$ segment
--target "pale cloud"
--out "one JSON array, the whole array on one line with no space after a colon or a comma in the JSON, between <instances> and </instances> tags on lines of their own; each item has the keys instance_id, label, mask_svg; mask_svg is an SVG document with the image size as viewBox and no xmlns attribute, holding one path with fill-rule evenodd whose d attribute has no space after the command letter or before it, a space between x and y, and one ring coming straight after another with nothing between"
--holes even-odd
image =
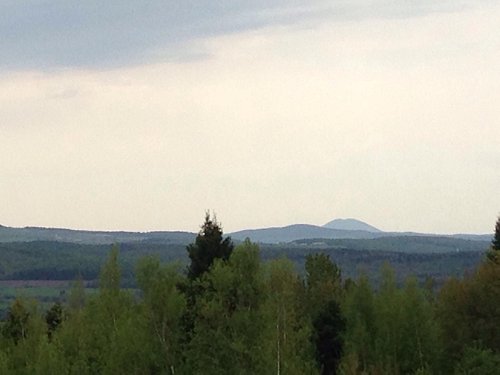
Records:
<instances>
[{"instance_id":1,"label":"pale cloud","mask_svg":"<svg viewBox=\"0 0 500 375\"><path fill-rule=\"evenodd\" d=\"M49 1L31 0L27 1L5 0L0 3L0 69L8 72L33 69L51 71L69 68L112 69L154 62L199 60L208 57L208 52L191 42L209 37L239 33L250 30L257 30L267 26L303 24L316 25L322 22L360 21L381 18L414 18L438 12L454 12L489 5L489 0L442 0L438 2L431 0L409 1L381 0L338 0L334 1L314 0L303 2L292 0L258 0L250 1L228 0L183 0L150 0L146 2L124 2L120 0L96 1L55 0Z\"/></svg>"},{"instance_id":2,"label":"pale cloud","mask_svg":"<svg viewBox=\"0 0 500 375\"><path fill-rule=\"evenodd\" d=\"M227 230L302 222L321 224L335 217L356 217L387 230L404 230L446 232L490 232L499 209L500 119L499 108L500 66L500 6L472 7L462 4L463 11L428 10L417 17L346 17L341 21L324 17L314 22L272 24L190 41L188 50L203 51L211 57L180 62L155 62L102 70L92 68L18 72L0 77L0 195L3 199L1 224L57 226L80 228L149 230L182 229L196 231L206 209L215 209Z\"/></svg>"}]
</instances>

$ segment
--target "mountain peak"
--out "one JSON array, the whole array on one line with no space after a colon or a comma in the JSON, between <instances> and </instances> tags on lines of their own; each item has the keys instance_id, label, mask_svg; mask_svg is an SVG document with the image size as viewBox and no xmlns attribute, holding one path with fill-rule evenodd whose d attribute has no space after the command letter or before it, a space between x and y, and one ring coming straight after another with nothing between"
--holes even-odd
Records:
<instances>
[{"instance_id":1,"label":"mountain peak","mask_svg":"<svg viewBox=\"0 0 500 375\"><path fill-rule=\"evenodd\" d=\"M356 230L372 232L381 232L381 230L362 221L356 219L350 218L345 219L335 219L323 225L323 227L332 229L345 230Z\"/></svg>"}]
</instances>

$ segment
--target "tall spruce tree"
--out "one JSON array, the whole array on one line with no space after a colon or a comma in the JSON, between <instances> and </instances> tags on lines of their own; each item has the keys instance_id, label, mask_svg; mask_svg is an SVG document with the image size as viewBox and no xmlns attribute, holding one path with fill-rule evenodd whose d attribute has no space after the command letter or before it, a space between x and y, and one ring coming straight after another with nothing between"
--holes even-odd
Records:
<instances>
[{"instance_id":1,"label":"tall spruce tree","mask_svg":"<svg viewBox=\"0 0 500 375\"><path fill-rule=\"evenodd\" d=\"M496 223L495 230L494 238L492 242L492 249L496 251L500 251L500 216L499 216Z\"/></svg>"},{"instance_id":2,"label":"tall spruce tree","mask_svg":"<svg viewBox=\"0 0 500 375\"><path fill-rule=\"evenodd\" d=\"M336 374L337 366L341 356L342 350L342 337L345 326L345 322L341 312L339 303L341 291L341 275L340 270L335 263L332 262L327 254L320 253L318 254L311 254L306 257L305 269L306 273L306 284L307 306L309 314L312 320L312 339L315 346L316 354L316 359L321 370L321 374L326 375Z\"/></svg>"},{"instance_id":3,"label":"tall spruce tree","mask_svg":"<svg viewBox=\"0 0 500 375\"><path fill-rule=\"evenodd\" d=\"M191 262L188 268L188 275L189 279L194 280L198 278L211 267L215 259L228 260L234 247L230 237L223 238L223 232L220 225L216 220L216 216L212 219L209 212L206 212L205 221L193 244L188 245L187 248L188 254Z\"/></svg>"},{"instance_id":4,"label":"tall spruce tree","mask_svg":"<svg viewBox=\"0 0 500 375\"><path fill-rule=\"evenodd\" d=\"M490 249L487 254L487 258L491 261L496 263L500 263L500 216L499 216L496 223L494 237L492 241Z\"/></svg>"}]
</instances>

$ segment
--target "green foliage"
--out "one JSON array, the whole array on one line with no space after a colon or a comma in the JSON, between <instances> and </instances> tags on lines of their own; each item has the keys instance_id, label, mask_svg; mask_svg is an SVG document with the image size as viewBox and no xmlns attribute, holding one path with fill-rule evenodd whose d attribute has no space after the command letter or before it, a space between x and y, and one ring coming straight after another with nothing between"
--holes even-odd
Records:
<instances>
[{"instance_id":1,"label":"green foliage","mask_svg":"<svg viewBox=\"0 0 500 375\"><path fill-rule=\"evenodd\" d=\"M50 338L51 337L53 333L59 326L63 321L65 317L64 316L65 314L62 306L60 302L56 303L49 309L45 315L45 319L48 329L48 333Z\"/></svg>"},{"instance_id":2,"label":"green foliage","mask_svg":"<svg viewBox=\"0 0 500 375\"><path fill-rule=\"evenodd\" d=\"M311 310L311 314L318 312L331 301L340 299L341 287L341 273L336 264L331 261L329 255L321 253L307 255L305 265L305 279L307 288L308 304Z\"/></svg>"},{"instance_id":3,"label":"green foliage","mask_svg":"<svg viewBox=\"0 0 500 375\"><path fill-rule=\"evenodd\" d=\"M309 314L312 320L312 340L315 347L316 359L319 365L322 374L335 374L341 356L343 344L342 336L345 328L345 322L340 310L339 302L341 299L341 273L339 268L330 259L329 255L325 254L311 254L306 257L305 269L306 273L305 277L306 285L307 305Z\"/></svg>"},{"instance_id":4,"label":"green foliage","mask_svg":"<svg viewBox=\"0 0 500 375\"><path fill-rule=\"evenodd\" d=\"M456 366L455 371L455 375L498 375L500 368L500 354L495 354L492 350L475 347L466 347L462 358Z\"/></svg>"},{"instance_id":5,"label":"green foliage","mask_svg":"<svg viewBox=\"0 0 500 375\"><path fill-rule=\"evenodd\" d=\"M10 374L9 367L9 357L4 352L0 351L0 374L2 374L6 375Z\"/></svg>"},{"instance_id":6,"label":"green foliage","mask_svg":"<svg viewBox=\"0 0 500 375\"><path fill-rule=\"evenodd\" d=\"M303 259L306 274L297 273L294 262L283 258L262 264L260 248L247 240L232 251L232 245L222 250L216 247L225 241L220 229L201 233L200 242L192 244L194 271L187 276L179 271L180 265L165 265L159 257L145 257L136 265L135 276L140 290L122 289L123 270L117 246L113 248L101 268L99 292L85 298L82 279L76 282L66 303L62 300L44 311L36 303L21 299L12 301L0 326L0 374L172 374L382 374L386 375L415 374L498 374L500 361L500 263L486 261L467 277L447 281L435 297L432 284L421 286L416 278L408 278L403 285L391 267L385 265L375 285L365 276L342 283L340 268L329 258L338 253L321 254L313 253ZM205 225L219 228L208 216ZM200 255L202 250L208 252L208 257Z\"/></svg>"},{"instance_id":7,"label":"green foliage","mask_svg":"<svg viewBox=\"0 0 500 375\"><path fill-rule=\"evenodd\" d=\"M100 287L101 293L105 293L114 294L118 293L120 288L121 275L121 271L118 262L118 256L119 250L117 245L114 245L112 248L107 261L104 265L101 271L99 287Z\"/></svg>"},{"instance_id":8,"label":"green foliage","mask_svg":"<svg viewBox=\"0 0 500 375\"><path fill-rule=\"evenodd\" d=\"M270 327L262 307L265 300L261 273L258 247L247 241L235 249L228 262L216 261L212 269L203 278L205 292L197 302L199 306L195 322L194 335L189 345L188 360L189 373L198 374L209 374L232 373L246 374L267 373L270 366L270 358L264 349L266 344L266 334Z\"/></svg>"},{"instance_id":9,"label":"green foliage","mask_svg":"<svg viewBox=\"0 0 500 375\"><path fill-rule=\"evenodd\" d=\"M444 364L446 370L451 371L455 363L460 360L466 348L479 344L482 348L492 350L498 354L500 350L500 302L500 264L492 262L485 262L471 275L461 280L452 279L445 284L440 292L437 308L439 324L442 332L442 339L446 360Z\"/></svg>"},{"instance_id":10,"label":"green foliage","mask_svg":"<svg viewBox=\"0 0 500 375\"><path fill-rule=\"evenodd\" d=\"M400 324L402 333L401 337L399 361L398 366L401 373L409 373L417 369L432 369L436 368L440 347L438 339L438 328L433 313L432 307L426 298L424 292L418 285L415 279L408 279L405 286L401 297L402 315Z\"/></svg>"},{"instance_id":11,"label":"green foliage","mask_svg":"<svg viewBox=\"0 0 500 375\"><path fill-rule=\"evenodd\" d=\"M305 286L295 273L293 263L286 259L280 259L270 262L267 266L266 278L267 290L266 313L274 329L270 332L271 354L274 359L274 371L285 374L307 374L316 373L316 364L314 358L315 351L310 339L312 334L312 323L307 313Z\"/></svg>"},{"instance_id":12,"label":"green foliage","mask_svg":"<svg viewBox=\"0 0 500 375\"><path fill-rule=\"evenodd\" d=\"M27 337L28 332L29 320L30 314L25 305L24 301L16 299L10 308L7 314L7 318L2 326L2 335L6 338L11 340L15 343Z\"/></svg>"},{"instance_id":13,"label":"green foliage","mask_svg":"<svg viewBox=\"0 0 500 375\"><path fill-rule=\"evenodd\" d=\"M43 375L64 374L68 373L68 365L62 351L58 350L58 347L50 344L47 340L41 339L37 351L37 356L36 360L32 366L33 373L39 375Z\"/></svg>"},{"instance_id":14,"label":"green foliage","mask_svg":"<svg viewBox=\"0 0 500 375\"><path fill-rule=\"evenodd\" d=\"M143 300L140 306L145 326L145 330L148 334L148 340L152 348L150 356L153 357L153 367L164 373L173 371L181 365L183 336L181 320L186 311L186 300L184 295L178 290L177 286L182 280L175 266L161 266L158 258L148 257L142 259L138 264L136 273L138 283L143 293Z\"/></svg>"},{"instance_id":15,"label":"green foliage","mask_svg":"<svg viewBox=\"0 0 500 375\"><path fill-rule=\"evenodd\" d=\"M458 252L456 247L451 247L452 241L446 252L433 252L431 247L426 253L408 252L404 251L404 242L398 244L398 251L381 250L386 242L370 246L371 241L386 240L384 239L375 239L373 240L338 240L346 243L339 244L334 247L317 248L313 246L269 245L262 246L262 260L267 261L285 256L296 264L299 269L305 268L307 256L320 253L328 254L342 271L342 277L356 279L362 271L374 285L378 285L380 281L380 270L386 263L390 263L394 269L398 283L402 283L407 277L414 276L422 283L429 277L434 278L437 289L450 277L461 277L466 271L474 268L480 264L488 247L488 241L464 241L474 250L469 251L462 246ZM424 243L421 247L430 246L432 243L428 244ZM364 243L357 243L357 241L367 241Z\"/></svg>"},{"instance_id":16,"label":"green foliage","mask_svg":"<svg viewBox=\"0 0 500 375\"><path fill-rule=\"evenodd\" d=\"M479 264L489 246L489 241L469 241L452 238L416 237L392 237L369 240L329 240L321 247L307 241L288 244L263 246L261 255L263 260L276 259L285 255L295 263L300 269L304 267L307 254L326 252L341 269L345 277L357 278L360 268L364 269L372 282L377 282L378 272L384 262L390 262L395 268L398 280L403 281L408 275L415 275L421 281L428 277L434 277L438 288L448 276L461 276L465 270L473 268ZM110 246L85 243L67 243L55 241L34 241L32 242L0 243L0 251L3 260L0 265L0 316L4 316L6 309L16 296L16 292L10 293L1 280L63 280L67 282L79 277L87 281L98 279L100 270L106 259ZM187 237L181 240L163 240L161 233L154 237L152 232L150 240L141 242L120 242L120 266L122 273L122 285L135 288L134 277L134 266L142 256L157 255L164 262L178 261L184 264L189 264L189 260L186 245L193 236ZM43 296L50 305L58 300L58 295L52 296L40 294L35 296L39 301ZM58 287L53 289L63 290L68 288ZM132 241L133 237L123 237ZM35 289L26 293L36 293Z\"/></svg>"},{"instance_id":17,"label":"green foliage","mask_svg":"<svg viewBox=\"0 0 500 375\"><path fill-rule=\"evenodd\" d=\"M345 354L344 359L350 363L343 363L342 367L357 371L367 371L374 361L375 355L375 340L376 336L375 325L375 304L373 291L366 277L362 276L357 283L353 285L347 290L342 308L346 321L346 331L344 336L345 344ZM353 369L354 363L356 363L356 368Z\"/></svg>"},{"instance_id":18,"label":"green foliage","mask_svg":"<svg viewBox=\"0 0 500 375\"><path fill-rule=\"evenodd\" d=\"M68 301L68 306L71 311L75 311L80 310L84 307L85 303L85 290L82 278L78 277L74 283L70 291Z\"/></svg>"},{"instance_id":19,"label":"green foliage","mask_svg":"<svg viewBox=\"0 0 500 375\"><path fill-rule=\"evenodd\" d=\"M354 371L380 372L387 374L413 373L417 370L431 370L437 367L439 350L438 329L431 304L424 291L418 285L415 279L408 279L403 289L397 287L393 270L387 266L382 271L382 281L378 293L373 293L364 278L348 290L344 306L347 322L347 328L345 337L347 354L344 358L342 366L344 374Z\"/></svg>"},{"instance_id":20,"label":"green foliage","mask_svg":"<svg viewBox=\"0 0 500 375\"><path fill-rule=\"evenodd\" d=\"M150 373L153 369L161 373L160 367L153 359L152 353L155 353L152 337L149 330L147 317L141 313L139 309L130 309L119 317L116 322L115 328L111 333L110 346L107 348L105 357L102 364L102 373L111 375L116 374L145 374Z\"/></svg>"},{"instance_id":21,"label":"green foliage","mask_svg":"<svg viewBox=\"0 0 500 375\"><path fill-rule=\"evenodd\" d=\"M343 334L345 330L345 320L341 313L340 306L335 300L331 300L318 312L313 321L313 340L316 351L316 359L321 369L321 374L336 374L338 365L341 358L343 347Z\"/></svg>"}]
</instances>

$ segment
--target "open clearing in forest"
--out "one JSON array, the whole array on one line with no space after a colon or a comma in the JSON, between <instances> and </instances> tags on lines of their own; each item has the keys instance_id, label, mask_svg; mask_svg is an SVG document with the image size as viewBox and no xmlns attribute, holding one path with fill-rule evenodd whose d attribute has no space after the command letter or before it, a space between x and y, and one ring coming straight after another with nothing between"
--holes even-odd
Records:
<instances>
[{"instance_id":1,"label":"open clearing in forest","mask_svg":"<svg viewBox=\"0 0 500 375\"><path fill-rule=\"evenodd\" d=\"M66 295L72 287L73 280L0 280L0 318L4 315L9 307L16 298L21 298L27 300L32 300L36 301L41 309L46 310L52 304L58 301L66 299ZM86 291L89 295L96 289L87 287Z\"/></svg>"}]
</instances>

